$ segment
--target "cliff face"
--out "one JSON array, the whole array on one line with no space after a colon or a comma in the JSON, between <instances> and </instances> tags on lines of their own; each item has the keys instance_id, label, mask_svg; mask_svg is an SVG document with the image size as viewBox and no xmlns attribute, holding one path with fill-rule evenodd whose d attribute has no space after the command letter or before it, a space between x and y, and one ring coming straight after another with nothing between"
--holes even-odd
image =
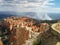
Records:
<instances>
[{"instance_id":1,"label":"cliff face","mask_svg":"<svg viewBox=\"0 0 60 45\"><path fill-rule=\"evenodd\" d=\"M55 22L51 21L53 22L49 21L41 21L41 22L37 20L27 17L17 17L13 16L11 17L5 18L1 23L0 25L2 34L1 36L3 37L3 43L7 45L24 45L22 44L27 45L33 45L31 44L29 43L31 42L32 44L32 39L33 41L36 40L37 37L39 41L41 34L45 34L48 30L49 30L53 31L50 29L51 24ZM26 44L24 43L28 42L28 44ZM57 22L57 21L56 20L56 22ZM50 24L50 22L51 22L51 23ZM46 35L44 35L44 36L45 36ZM4 38L5 38L5 39L4 40Z\"/></svg>"},{"instance_id":2,"label":"cliff face","mask_svg":"<svg viewBox=\"0 0 60 45\"><path fill-rule=\"evenodd\" d=\"M10 32L8 33L9 37L8 35L9 42L7 42L11 45L21 45L25 43L26 41L26 40L30 39L34 37L34 39L37 34L37 37L39 32L39 34L45 32L49 29L49 24L45 23L41 23L37 21L34 19L27 17L21 17L21 18L13 16L14 17L9 17L4 19L2 22L1 26L4 31L8 30L6 31ZM34 35L34 36L33 37L33 35Z\"/></svg>"},{"instance_id":3,"label":"cliff face","mask_svg":"<svg viewBox=\"0 0 60 45\"><path fill-rule=\"evenodd\" d=\"M41 33L40 28L40 22L39 22L34 19L28 17L24 17L18 18L20 17L13 17L15 16L4 19L3 24L4 25L10 29L11 31L13 28L14 27L18 27L16 28L23 27L24 28L25 26L26 29L31 28L32 30L30 31L36 32L40 31ZM46 23L42 23L41 27L42 26L50 26Z\"/></svg>"}]
</instances>

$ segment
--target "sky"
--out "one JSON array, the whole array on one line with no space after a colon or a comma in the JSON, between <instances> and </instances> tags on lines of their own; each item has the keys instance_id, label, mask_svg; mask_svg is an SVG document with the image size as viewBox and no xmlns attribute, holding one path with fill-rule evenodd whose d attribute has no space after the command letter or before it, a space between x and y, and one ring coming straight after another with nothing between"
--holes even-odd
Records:
<instances>
[{"instance_id":1,"label":"sky","mask_svg":"<svg viewBox=\"0 0 60 45\"><path fill-rule=\"evenodd\" d=\"M55 0L54 3L55 3L55 7L59 7L60 9L60 0Z\"/></svg>"},{"instance_id":2,"label":"sky","mask_svg":"<svg viewBox=\"0 0 60 45\"><path fill-rule=\"evenodd\" d=\"M59 3L60 5L60 0L0 0L0 11L8 11L21 12L40 12L44 13L42 12L47 13L47 12L50 13L60 13L60 7Z\"/></svg>"}]
</instances>

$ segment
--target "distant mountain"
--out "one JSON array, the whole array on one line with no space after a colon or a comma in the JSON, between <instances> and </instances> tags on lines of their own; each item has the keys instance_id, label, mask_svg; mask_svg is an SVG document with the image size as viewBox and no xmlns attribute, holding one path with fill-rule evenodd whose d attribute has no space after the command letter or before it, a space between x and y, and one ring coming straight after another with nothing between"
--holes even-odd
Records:
<instances>
[{"instance_id":1,"label":"distant mountain","mask_svg":"<svg viewBox=\"0 0 60 45\"><path fill-rule=\"evenodd\" d=\"M18 17L19 15L20 17L25 16L30 17L36 19L37 19L41 20L39 19L43 20L47 20L48 17L48 20L52 20L51 19L49 16L42 13L39 13L39 14L35 12L25 12L17 13L19 12L16 13Z\"/></svg>"},{"instance_id":2,"label":"distant mountain","mask_svg":"<svg viewBox=\"0 0 60 45\"><path fill-rule=\"evenodd\" d=\"M52 18L54 20L60 19L60 13L48 13L48 16Z\"/></svg>"},{"instance_id":3,"label":"distant mountain","mask_svg":"<svg viewBox=\"0 0 60 45\"><path fill-rule=\"evenodd\" d=\"M1 19L12 16L16 16L20 17L25 16L29 17L40 20L55 20L60 19L60 13L49 13L45 14L47 13L42 13L30 12L13 12L3 11L5 12L0 12L0 19Z\"/></svg>"},{"instance_id":4,"label":"distant mountain","mask_svg":"<svg viewBox=\"0 0 60 45\"><path fill-rule=\"evenodd\" d=\"M15 12L0 12L0 19L6 18L12 16L16 15L15 14Z\"/></svg>"},{"instance_id":5,"label":"distant mountain","mask_svg":"<svg viewBox=\"0 0 60 45\"><path fill-rule=\"evenodd\" d=\"M20 13L16 13L17 15L21 17L22 16L26 16L37 19L42 20L56 20L60 19L60 13L49 13L45 14L47 13L42 13L30 12L24 12Z\"/></svg>"}]
</instances>

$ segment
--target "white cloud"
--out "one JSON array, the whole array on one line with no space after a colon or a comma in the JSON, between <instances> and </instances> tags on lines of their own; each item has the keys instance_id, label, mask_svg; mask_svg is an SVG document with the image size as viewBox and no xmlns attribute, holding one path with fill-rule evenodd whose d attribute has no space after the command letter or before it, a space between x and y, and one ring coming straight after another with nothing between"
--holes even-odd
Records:
<instances>
[{"instance_id":1,"label":"white cloud","mask_svg":"<svg viewBox=\"0 0 60 45\"><path fill-rule=\"evenodd\" d=\"M10 0L10 2L8 1L0 0L0 10L15 11L18 12L60 12L60 8L49 8L55 4L50 1L55 1L53 0Z\"/></svg>"},{"instance_id":2,"label":"white cloud","mask_svg":"<svg viewBox=\"0 0 60 45\"><path fill-rule=\"evenodd\" d=\"M0 0L1 3L2 0Z\"/></svg>"},{"instance_id":3,"label":"white cloud","mask_svg":"<svg viewBox=\"0 0 60 45\"><path fill-rule=\"evenodd\" d=\"M20 12L18 11L23 12L27 11L26 12L32 11L33 12L39 12L37 11L42 12L47 12L48 11L47 8L49 8L49 5L53 5L53 3L49 3L49 0L38 0L41 2L36 3L38 2L29 2L22 4L16 4L17 11ZM51 1L52 1L53 0L51 0ZM27 7L28 7L28 8L27 9ZM20 10L20 8L21 8L21 9ZM23 10L23 11L22 11L22 10Z\"/></svg>"},{"instance_id":4,"label":"white cloud","mask_svg":"<svg viewBox=\"0 0 60 45\"><path fill-rule=\"evenodd\" d=\"M60 8L52 8L48 9L48 12L55 13L60 13Z\"/></svg>"}]
</instances>

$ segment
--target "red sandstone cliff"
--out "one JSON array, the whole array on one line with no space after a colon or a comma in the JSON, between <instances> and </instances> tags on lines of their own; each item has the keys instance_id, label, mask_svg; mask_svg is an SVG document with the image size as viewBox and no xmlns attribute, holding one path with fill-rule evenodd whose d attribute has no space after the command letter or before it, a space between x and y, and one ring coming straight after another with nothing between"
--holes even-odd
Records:
<instances>
[{"instance_id":1,"label":"red sandstone cliff","mask_svg":"<svg viewBox=\"0 0 60 45\"><path fill-rule=\"evenodd\" d=\"M8 17L8 18L6 18L3 20L3 22L2 22L2 26L5 26L10 31L10 35L9 36L10 36L10 43L11 45L21 45L24 44L26 40L27 40L32 37L31 36L32 35L31 32L40 32L40 33L43 33L44 31L49 29L49 25L47 23L42 23L41 25L40 23L37 24L36 21L33 19L32 18L28 18L28 17L21 17L20 19L19 17L15 17L13 16L13 17ZM38 26L39 25L39 26Z\"/></svg>"}]
</instances>

